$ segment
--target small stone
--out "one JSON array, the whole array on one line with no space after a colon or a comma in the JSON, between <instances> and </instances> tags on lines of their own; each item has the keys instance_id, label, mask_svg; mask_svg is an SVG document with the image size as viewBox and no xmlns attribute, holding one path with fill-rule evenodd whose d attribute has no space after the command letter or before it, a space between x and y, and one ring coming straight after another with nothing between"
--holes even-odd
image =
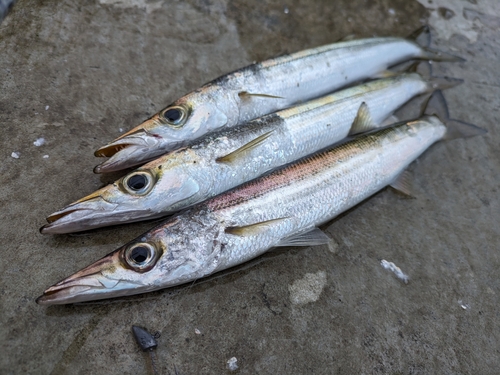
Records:
<instances>
[{"instance_id":1,"label":"small stone","mask_svg":"<svg viewBox=\"0 0 500 375\"><path fill-rule=\"evenodd\" d=\"M33 143L36 147L43 146L41 145L45 144L45 139L43 138L39 138L34 142Z\"/></svg>"},{"instance_id":2,"label":"small stone","mask_svg":"<svg viewBox=\"0 0 500 375\"><path fill-rule=\"evenodd\" d=\"M238 368L237 362L237 358L235 357L231 357L227 362L227 368L231 371L236 371Z\"/></svg>"}]
</instances>

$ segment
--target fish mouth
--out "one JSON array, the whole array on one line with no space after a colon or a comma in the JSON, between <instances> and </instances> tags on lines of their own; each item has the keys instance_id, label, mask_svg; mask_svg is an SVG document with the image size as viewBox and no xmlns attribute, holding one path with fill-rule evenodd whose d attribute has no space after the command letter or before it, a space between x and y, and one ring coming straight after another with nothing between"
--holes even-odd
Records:
<instances>
[{"instance_id":1,"label":"fish mouth","mask_svg":"<svg viewBox=\"0 0 500 375\"><path fill-rule=\"evenodd\" d=\"M40 233L45 234L61 234L88 230L104 226L103 222L112 221L112 223L119 223L120 219L110 220L114 217L108 218L104 215L114 212L119 205L105 199L99 190L98 191L71 204L61 210L49 215L46 219L47 223L40 228Z\"/></svg>"},{"instance_id":2,"label":"fish mouth","mask_svg":"<svg viewBox=\"0 0 500 375\"><path fill-rule=\"evenodd\" d=\"M41 296L36 299L36 303L42 305L62 304L80 302L90 299L98 299L99 294L107 288L105 284L99 280L103 278L102 271L111 266L115 257L115 253L111 253L95 263L62 280L46 289ZM115 286L120 281L116 280L114 284L109 287Z\"/></svg>"},{"instance_id":3,"label":"fish mouth","mask_svg":"<svg viewBox=\"0 0 500 375\"><path fill-rule=\"evenodd\" d=\"M112 278L106 276L106 273L116 272L119 267L120 260L119 249L102 258L96 262L51 286L45 290L41 296L36 299L36 303L42 305L67 304L116 297L130 294L130 290L138 289L144 285L130 280L124 280L120 277L119 272Z\"/></svg>"},{"instance_id":4,"label":"fish mouth","mask_svg":"<svg viewBox=\"0 0 500 375\"><path fill-rule=\"evenodd\" d=\"M95 152L95 156L101 157L102 156L111 158L98 165L94 169L94 173L106 173L118 171L140 165L152 160L168 151L165 140L160 136L155 135L143 130L139 130L130 136L116 140L109 144L102 147Z\"/></svg>"}]
</instances>

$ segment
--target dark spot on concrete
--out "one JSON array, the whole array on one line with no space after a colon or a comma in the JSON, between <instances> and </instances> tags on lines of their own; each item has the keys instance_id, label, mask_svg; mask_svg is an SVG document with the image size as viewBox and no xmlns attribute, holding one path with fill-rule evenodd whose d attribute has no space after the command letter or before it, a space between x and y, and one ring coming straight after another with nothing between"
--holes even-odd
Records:
<instances>
[{"instance_id":1,"label":"dark spot on concrete","mask_svg":"<svg viewBox=\"0 0 500 375\"><path fill-rule=\"evenodd\" d=\"M443 18L447 20L448 20L454 17L455 16L455 12L450 9L443 7L439 7L438 10L439 15Z\"/></svg>"}]
</instances>

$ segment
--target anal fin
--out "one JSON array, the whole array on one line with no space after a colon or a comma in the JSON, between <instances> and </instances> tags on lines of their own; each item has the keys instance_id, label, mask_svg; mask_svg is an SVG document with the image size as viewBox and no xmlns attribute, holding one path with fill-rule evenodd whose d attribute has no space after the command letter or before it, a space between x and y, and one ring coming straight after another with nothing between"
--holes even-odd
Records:
<instances>
[{"instance_id":1,"label":"anal fin","mask_svg":"<svg viewBox=\"0 0 500 375\"><path fill-rule=\"evenodd\" d=\"M409 197L414 198L416 198L415 197L411 180L411 175L408 171L404 171L389 185L393 188L399 192Z\"/></svg>"},{"instance_id":2,"label":"anal fin","mask_svg":"<svg viewBox=\"0 0 500 375\"><path fill-rule=\"evenodd\" d=\"M322 245L330 243L333 240L329 237L322 231L318 228L314 228L314 229L291 236L284 239L278 244L276 245L277 247L290 246L313 246Z\"/></svg>"},{"instance_id":3,"label":"anal fin","mask_svg":"<svg viewBox=\"0 0 500 375\"><path fill-rule=\"evenodd\" d=\"M262 144L266 139L270 137L273 132L272 130L261 135L234 151L224 156L217 158L216 161L222 163L230 163L241 157L242 157L252 150L256 148Z\"/></svg>"},{"instance_id":4,"label":"anal fin","mask_svg":"<svg viewBox=\"0 0 500 375\"><path fill-rule=\"evenodd\" d=\"M352 135L365 132L373 129L377 127L377 126L373 120L369 111L367 104L364 101L360 106L357 113L350 130L348 135Z\"/></svg>"}]
</instances>

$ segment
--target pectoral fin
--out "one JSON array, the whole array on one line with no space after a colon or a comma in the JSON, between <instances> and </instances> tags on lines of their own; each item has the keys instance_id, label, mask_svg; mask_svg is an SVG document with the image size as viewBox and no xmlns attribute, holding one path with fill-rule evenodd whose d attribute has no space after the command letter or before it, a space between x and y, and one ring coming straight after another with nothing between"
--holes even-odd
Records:
<instances>
[{"instance_id":1,"label":"pectoral fin","mask_svg":"<svg viewBox=\"0 0 500 375\"><path fill-rule=\"evenodd\" d=\"M365 132L371 130L377 127L377 126L373 120L369 111L367 104L364 101L360 106L357 114L354 120L350 130L349 135L352 135Z\"/></svg>"},{"instance_id":2,"label":"pectoral fin","mask_svg":"<svg viewBox=\"0 0 500 375\"><path fill-rule=\"evenodd\" d=\"M259 136L241 147L234 151L224 156L217 158L216 161L222 163L230 163L241 157L242 157L252 150L256 148L262 144L274 131L270 131Z\"/></svg>"},{"instance_id":3,"label":"pectoral fin","mask_svg":"<svg viewBox=\"0 0 500 375\"><path fill-rule=\"evenodd\" d=\"M252 224L246 226L234 227L227 227L224 232L231 234L242 237L251 236L255 236L260 234L268 230L273 226L278 224L289 218L285 217L286 218L279 218Z\"/></svg>"},{"instance_id":4,"label":"pectoral fin","mask_svg":"<svg viewBox=\"0 0 500 375\"><path fill-rule=\"evenodd\" d=\"M250 93L246 91L242 91L238 93L238 96L241 98L246 98L248 99L252 97L268 98L279 99L285 99L282 97L268 94L258 93Z\"/></svg>"}]
</instances>

